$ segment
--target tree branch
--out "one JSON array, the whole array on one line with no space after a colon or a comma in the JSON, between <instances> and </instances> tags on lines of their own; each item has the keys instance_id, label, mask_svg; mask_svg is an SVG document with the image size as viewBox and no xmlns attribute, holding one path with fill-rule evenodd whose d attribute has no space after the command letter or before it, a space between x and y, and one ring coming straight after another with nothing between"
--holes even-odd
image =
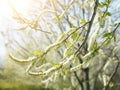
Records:
<instances>
[{"instance_id":1,"label":"tree branch","mask_svg":"<svg viewBox=\"0 0 120 90\"><path fill-rule=\"evenodd\" d=\"M78 82L81 87L81 90L84 90L84 87L82 82L79 78L76 72L77 71L72 72L74 73L75 77L76 78ZM70 68L72 68L72 65L70 65Z\"/></svg>"},{"instance_id":2,"label":"tree branch","mask_svg":"<svg viewBox=\"0 0 120 90\"><path fill-rule=\"evenodd\" d=\"M79 51L79 50L83 47L87 40L92 26L94 20L97 10L99 0L96 0L95 2L94 11L91 19L89 23L88 30L85 38L83 42L75 53L76 55L77 53L80 54L78 53Z\"/></svg>"}]
</instances>

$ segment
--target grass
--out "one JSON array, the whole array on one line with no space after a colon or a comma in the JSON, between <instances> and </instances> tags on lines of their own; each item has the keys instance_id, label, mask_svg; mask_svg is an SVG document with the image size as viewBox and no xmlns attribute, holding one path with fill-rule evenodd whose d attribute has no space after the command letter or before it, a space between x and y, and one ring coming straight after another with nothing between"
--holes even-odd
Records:
<instances>
[{"instance_id":1,"label":"grass","mask_svg":"<svg viewBox=\"0 0 120 90\"><path fill-rule=\"evenodd\" d=\"M0 81L0 90L52 90L54 89L46 88L45 88L41 86L34 84L25 84L17 82L10 82L4 81Z\"/></svg>"}]
</instances>

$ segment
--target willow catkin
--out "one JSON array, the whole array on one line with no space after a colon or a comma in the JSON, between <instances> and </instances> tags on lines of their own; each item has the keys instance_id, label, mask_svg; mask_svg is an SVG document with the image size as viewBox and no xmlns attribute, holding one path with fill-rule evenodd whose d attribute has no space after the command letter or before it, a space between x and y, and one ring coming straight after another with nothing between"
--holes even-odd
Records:
<instances>
[{"instance_id":1,"label":"willow catkin","mask_svg":"<svg viewBox=\"0 0 120 90\"><path fill-rule=\"evenodd\" d=\"M72 71L70 72L75 71L79 69L83 67L81 66L84 64L80 64L76 66L71 68L70 71Z\"/></svg>"},{"instance_id":2,"label":"willow catkin","mask_svg":"<svg viewBox=\"0 0 120 90\"><path fill-rule=\"evenodd\" d=\"M9 56L11 59L17 62L25 63L30 62L36 59L36 57L35 56L27 58L28 59L21 59L14 57L10 52Z\"/></svg>"},{"instance_id":3,"label":"willow catkin","mask_svg":"<svg viewBox=\"0 0 120 90\"><path fill-rule=\"evenodd\" d=\"M73 55L72 55L68 58L67 58L63 64L63 66L67 66L70 62L71 64L71 61L73 61L75 56Z\"/></svg>"},{"instance_id":4,"label":"willow catkin","mask_svg":"<svg viewBox=\"0 0 120 90\"><path fill-rule=\"evenodd\" d=\"M89 58L90 58L94 51L91 51L89 52L83 56L82 57L83 60L85 60Z\"/></svg>"},{"instance_id":5,"label":"willow catkin","mask_svg":"<svg viewBox=\"0 0 120 90\"><path fill-rule=\"evenodd\" d=\"M49 46L45 49L45 53L46 53L52 49L60 45L61 43L62 42L59 42L55 43Z\"/></svg>"},{"instance_id":6,"label":"willow catkin","mask_svg":"<svg viewBox=\"0 0 120 90\"><path fill-rule=\"evenodd\" d=\"M99 28L94 32L93 33L90 38L88 42L88 51L92 50L93 47L96 39L99 32Z\"/></svg>"}]
</instances>

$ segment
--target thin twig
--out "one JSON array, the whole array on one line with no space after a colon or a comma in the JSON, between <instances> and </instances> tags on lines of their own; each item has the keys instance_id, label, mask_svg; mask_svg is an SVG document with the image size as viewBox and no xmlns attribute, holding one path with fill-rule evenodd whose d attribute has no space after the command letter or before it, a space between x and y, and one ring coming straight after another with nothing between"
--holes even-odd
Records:
<instances>
[{"instance_id":1,"label":"thin twig","mask_svg":"<svg viewBox=\"0 0 120 90\"><path fill-rule=\"evenodd\" d=\"M118 23L118 24L114 30L113 29L114 34L120 25L120 23Z\"/></svg>"}]
</instances>

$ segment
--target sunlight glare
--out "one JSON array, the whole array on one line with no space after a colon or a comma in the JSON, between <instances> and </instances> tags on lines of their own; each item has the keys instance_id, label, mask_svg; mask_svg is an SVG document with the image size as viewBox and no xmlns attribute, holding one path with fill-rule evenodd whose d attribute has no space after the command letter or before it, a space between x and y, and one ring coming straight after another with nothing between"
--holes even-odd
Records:
<instances>
[{"instance_id":1,"label":"sunlight glare","mask_svg":"<svg viewBox=\"0 0 120 90\"><path fill-rule=\"evenodd\" d=\"M22 13L26 12L29 8L30 0L9 0L9 2L13 5L16 10Z\"/></svg>"},{"instance_id":2,"label":"sunlight glare","mask_svg":"<svg viewBox=\"0 0 120 90\"><path fill-rule=\"evenodd\" d=\"M29 3L30 5L30 0L0 0L0 17L7 17L8 18L12 16L13 12L12 7L11 9L10 4L13 5L13 6L17 11L21 13L25 13L30 7Z\"/></svg>"},{"instance_id":3,"label":"sunlight glare","mask_svg":"<svg viewBox=\"0 0 120 90\"><path fill-rule=\"evenodd\" d=\"M12 13L11 9L10 9L8 4L7 1L8 0L0 0L0 18L4 17L8 17L12 15Z\"/></svg>"}]
</instances>

